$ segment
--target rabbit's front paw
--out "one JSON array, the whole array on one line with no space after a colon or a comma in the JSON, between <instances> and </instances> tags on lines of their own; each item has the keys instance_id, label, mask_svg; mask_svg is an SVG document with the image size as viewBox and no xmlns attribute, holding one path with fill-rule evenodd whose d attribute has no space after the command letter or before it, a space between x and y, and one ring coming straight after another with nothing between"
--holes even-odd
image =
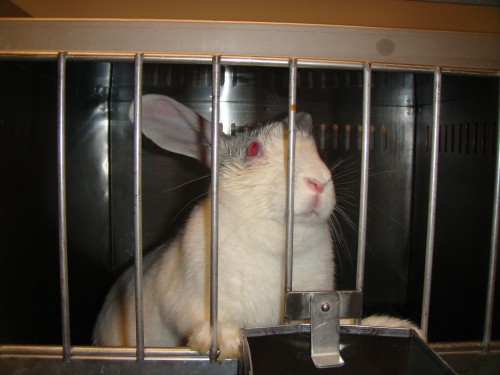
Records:
<instances>
[{"instance_id":1,"label":"rabbit's front paw","mask_svg":"<svg viewBox=\"0 0 500 375\"><path fill-rule=\"evenodd\" d=\"M241 354L242 334L242 330L238 327L234 325L230 324L222 324L220 328L219 335L219 347L220 349L219 360L223 360L227 358L238 358Z\"/></svg>"},{"instance_id":2,"label":"rabbit's front paw","mask_svg":"<svg viewBox=\"0 0 500 375\"><path fill-rule=\"evenodd\" d=\"M218 360L221 361L231 358L237 358L240 356L242 337L242 333L240 328L230 323L219 322L218 346L219 352ZM189 337L188 344L192 349L206 355L210 349L212 340L210 324L207 320L195 327L192 334Z\"/></svg>"}]
</instances>

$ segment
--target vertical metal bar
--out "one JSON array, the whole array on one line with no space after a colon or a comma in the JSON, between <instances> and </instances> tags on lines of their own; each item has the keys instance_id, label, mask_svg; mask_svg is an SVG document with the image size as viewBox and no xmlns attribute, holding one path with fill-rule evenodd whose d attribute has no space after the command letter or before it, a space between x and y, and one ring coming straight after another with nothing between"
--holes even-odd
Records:
<instances>
[{"instance_id":1,"label":"vertical metal bar","mask_svg":"<svg viewBox=\"0 0 500 375\"><path fill-rule=\"evenodd\" d=\"M143 254L142 231L142 128L142 96L143 54L136 54L135 59L134 94L134 143L133 147L134 159L134 221L135 247L135 287L136 321L136 351L137 361L142 361L144 358L144 327L142 283L143 277Z\"/></svg>"},{"instance_id":2,"label":"vertical metal bar","mask_svg":"<svg viewBox=\"0 0 500 375\"><path fill-rule=\"evenodd\" d=\"M442 77L441 67L436 67L434 71L433 110L433 123L431 135L431 165L429 190L428 213L425 268L422 305L421 328L426 338L428 333L428 328L431 290L434 247L436 206L438 181L438 161L439 139L440 112Z\"/></svg>"},{"instance_id":3,"label":"vertical metal bar","mask_svg":"<svg viewBox=\"0 0 500 375\"><path fill-rule=\"evenodd\" d=\"M220 56L214 56L212 62L212 142L211 165L212 169L211 178L211 258L210 291L210 321L212 336L212 340L210 354L210 359L213 361L217 360L218 352L218 342L217 338L218 326L218 189L219 180L218 176L219 170L219 129L220 107L220 87L221 77Z\"/></svg>"},{"instance_id":4,"label":"vertical metal bar","mask_svg":"<svg viewBox=\"0 0 500 375\"><path fill-rule=\"evenodd\" d=\"M68 280L67 247L67 231L66 208L66 154L65 123L66 119L65 115L66 105L66 53L58 53L58 104L57 112L58 156L58 215L59 247L60 277L61 312L62 318L62 336L63 356L64 360L69 361L71 356L70 327Z\"/></svg>"},{"instance_id":5,"label":"vertical metal bar","mask_svg":"<svg viewBox=\"0 0 500 375\"><path fill-rule=\"evenodd\" d=\"M482 352L488 353L491 340L491 333L493 321L495 288L496 282L496 272L498 260L498 246L499 244L498 233L500 225L500 91L499 93L498 116L497 124L496 161L496 169L495 184L493 214L491 238L491 242L489 268L485 318L482 346Z\"/></svg>"},{"instance_id":6,"label":"vertical metal bar","mask_svg":"<svg viewBox=\"0 0 500 375\"><path fill-rule=\"evenodd\" d=\"M358 291L362 291L364 287L365 259L366 247L366 232L368 197L369 159L370 125L371 91L371 64L365 62L363 70L363 119L362 142L361 165L360 200L359 222L358 241L356 288ZM359 323L359 318L356 322Z\"/></svg>"},{"instance_id":7,"label":"vertical metal bar","mask_svg":"<svg viewBox=\"0 0 500 375\"><path fill-rule=\"evenodd\" d=\"M295 177L294 173L295 159L295 126L296 104L297 63L297 59L291 59L289 63L289 111L288 120L289 124L288 133L287 186L286 227L285 250L285 293L292 291L293 265L293 241L294 211L294 185Z\"/></svg>"}]
</instances>

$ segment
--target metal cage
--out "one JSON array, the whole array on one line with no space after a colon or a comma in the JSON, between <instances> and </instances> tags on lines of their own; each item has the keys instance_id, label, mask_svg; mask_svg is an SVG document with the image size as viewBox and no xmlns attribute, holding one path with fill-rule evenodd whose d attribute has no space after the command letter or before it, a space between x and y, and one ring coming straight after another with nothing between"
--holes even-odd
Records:
<instances>
[{"instance_id":1,"label":"metal cage","mask_svg":"<svg viewBox=\"0 0 500 375\"><path fill-rule=\"evenodd\" d=\"M21 367L37 374L50 368L54 373L135 372L237 373L238 361L227 361L222 365L185 348L144 348L141 311L142 251L162 240L165 221L151 208L162 195L151 187L166 162L141 135L141 93L162 90L189 102L214 124L223 123L223 132L242 131L256 119L247 113L274 115L287 111L292 123L297 106L314 114L314 131L320 153L330 165L340 156L353 166L345 186L355 192L352 217L356 230L346 227L338 256L343 263L339 288L364 292L366 312L398 312L418 320L432 347L459 369L466 360L490 353L498 363L498 323L493 319L498 310L497 268L500 172L499 92L500 42L498 35L323 26L161 21L0 20L0 42L2 175L2 224L6 240L0 251L7 260L3 265L0 345L0 369L11 374ZM78 336L92 327L92 306L102 303L103 293L92 301L92 292L72 308L71 285L99 290L134 257L136 263L137 348L94 348ZM231 119L224 114L230 105L220 94L221 87L232 87L236 96L250 91L253 103L236 100L233 104L240 112ZM449 267L472 276L465 278L470 287L455 287L438 275ZM457 325L446 318L460 309L476 323L456 334ZM217 210L212 211L212 274L217 275ZM81 242L80 248L93 248L81 257L68 252L68 237ZM135 99L135 125L127 123L123 108ZM286 290L291 290L291 241L289 241ZM217 207L217 170L211 180L213 207ZM51 287L61 299L55 310L55 297L38 294ZM99 207L100 217L81 214L93 204ZM50 244L47 254L36 254L40 241ZM48 333L32 334L54 317ZM214 303L210 315L213 330L217 324L217 309ZM288 214L287 237L291 236L293 217ZM35 305L42 305L43 314L27 311ZM81 327L69 321L87 315ZM210 287L213 300L217 299L217 282ZM67 196L70 191L80 190L78 200ZM182 159L177 164L177 171L190 163ZM385 294L377 292L383 285L392 285ZM119 184L130 195L120 197ZM288 199L288 213L293 212L293 200ZM19 263L31 257L24 271ZM85 267L92 263L90 280ZM267 93L261 87L273 81ZM269 99L269 91L281 100ZM364 269L369 256L372 266ZM390 267L376 268L385 261ZM451 293L450 301L440 298ZM293 166L293 150L288 159ZM468 230L474 235L461 237Z\"/></svg>"}]
</instances>

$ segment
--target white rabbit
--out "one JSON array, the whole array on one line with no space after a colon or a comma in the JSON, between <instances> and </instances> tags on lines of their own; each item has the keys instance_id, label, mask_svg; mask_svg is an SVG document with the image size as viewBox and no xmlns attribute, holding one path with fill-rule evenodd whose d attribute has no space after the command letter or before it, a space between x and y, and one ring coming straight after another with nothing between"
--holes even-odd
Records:
<instances>
[{"instance_id":1,"label":"white rabbit","mask_svg":"<svg viewBox=\"0 0 500 375\"><path fill-rule=\"evenodd\" d=\"M245 135L230 137L222 135L220 141L219 226L219 331L220 359L239 356L241 342L241 328L276 325L283 319L287 129L282 123L274 123ZM194 209L184 229L172 243L161 246L145 257L143 287L145 346L177 346L187 344L193 349L204 353L208 351L211 343L209 319L210 218L210 203L208 197ZM294 216L295 220L293 244L293 290L322 291L334 289L334 262L329 220L335 206L336 198L330 170L321 160L309 130L311 119L309 115L297 114ZM145 95L143 99L143 133L162 148L199 159L209 166L210 124L188 108L168 97L157 95ZM93 336L95 345L110 346L135 346L135 309L133 269L129 269L118 280L109 293L98 317ZM132 106L129 115L134 115ZM406 326L403 320L399 326Z\"/></svg>"}]
</instances>

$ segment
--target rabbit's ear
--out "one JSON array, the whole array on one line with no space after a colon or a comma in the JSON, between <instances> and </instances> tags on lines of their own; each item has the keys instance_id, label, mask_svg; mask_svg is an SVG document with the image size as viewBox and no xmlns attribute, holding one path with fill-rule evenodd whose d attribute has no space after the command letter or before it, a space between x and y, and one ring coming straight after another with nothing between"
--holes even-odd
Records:
<instances>
[{"instance_id":1,"label":"rabbit's ear","mask_svg":"<svg viewBox=\"0 0 500 375\"><path fill-rule=\"evenodd\" d=\"M169 97L161 95L151 94L142 96L142 133L160 147L169 151L185 155L199 160L206 165L210 165L211 124L189 108ZM129 118L133 123L134 113L134 103L132 103L129 112Z\"/></svg>"},{"instance_id":2,"label":"rabbit's ear","mask_svg":"<svg viewBox=\"0 0 500 375\"><path fill-rule=\"evenodd\" d=\"M297 112L295 116L295 125L297 129L300 129L310 133L312 129L312 117L310 114L303 112ZM288 117L286 117L286 118L282 120L283 123L288 124Z\"/></svg>"},{"instance_id":3,"label":"rabbit's ear","mask_svg":"<svg viewBox=\"0 0 500 375\"><path fill-rule=\"evenodd\" d=\"M297 114L296 112L295 123L296 127L305 131L310 132L311 132L312 128L312 117L310 114L303 112L298 112Z\"/></svg>"}]
</instances>

